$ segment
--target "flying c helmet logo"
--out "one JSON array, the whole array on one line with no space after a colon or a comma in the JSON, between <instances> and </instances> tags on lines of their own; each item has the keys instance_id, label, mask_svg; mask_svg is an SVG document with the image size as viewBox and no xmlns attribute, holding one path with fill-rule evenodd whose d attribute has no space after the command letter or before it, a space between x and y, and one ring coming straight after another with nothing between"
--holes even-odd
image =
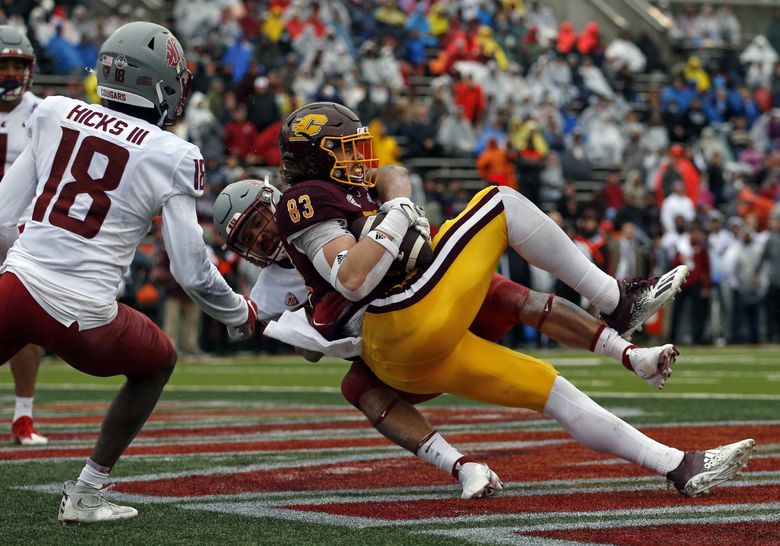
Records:
<instances>
[{"instance_id":1,"label":"flying c helmet logo","mask_svg":"<svg viewBox=\"0 0 780 546\"><path fill-rule=\"evenodd\" d=\"M328 117L323 114L308 114L300 118L296 118L291 127L292 134L289 141L305 141L310 140L317 135L328 122Z\"/></svg>"}]
</instances>

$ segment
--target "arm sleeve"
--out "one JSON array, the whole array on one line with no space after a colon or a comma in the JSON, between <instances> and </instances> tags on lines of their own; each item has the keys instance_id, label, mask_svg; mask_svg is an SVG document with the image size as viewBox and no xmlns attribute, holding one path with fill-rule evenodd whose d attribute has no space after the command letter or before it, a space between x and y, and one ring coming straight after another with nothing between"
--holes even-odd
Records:
<instances>
[{"instance_id":1,"label":"arm sleeve","mask_svg":"<svg viewBox=\"0 0 780 546\"><path fill-rule=\"evenodd\" d=\"M182 288L188 295L206 313L226 325L237 326L244 324L248 317L248 309L244 298L233 291L208 258L201 228L197 222L194 197L179 194L168 199L163 208L163 237L170 260L171 273Z\"/></svg>"},{"instance_id":2,"label":"arm sleeve","mask_svg":"<svg viewBox=\"0 0 780 546\"><path fill-rule=\"evenodd\" d=\"M37 184L34 153L32 147L28 145L5 174L0 185L0 255L3 256L19 236L18 225L19 219L34 197Z\"/></svg>"}]
</instances>

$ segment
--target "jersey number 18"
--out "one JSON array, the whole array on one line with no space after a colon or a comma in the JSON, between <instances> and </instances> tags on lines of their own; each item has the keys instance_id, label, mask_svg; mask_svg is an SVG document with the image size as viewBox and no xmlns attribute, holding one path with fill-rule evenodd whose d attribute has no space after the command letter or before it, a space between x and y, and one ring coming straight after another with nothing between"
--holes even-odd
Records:
<instances>
[{"instance_id":1,"label":"jersey number 18","mask_svg":"<svg viewBox=\"0 0 780 546\"><path fill-rule=\"evenodd\" d=\"M99 231L111 206L111 200L106 192L116 189L120 182L129 158L129 150L119 145L95 136L86 136L76 152L70 172L73 181L66 183L62 188L49 215L50 224L57 226L86 238L93 238ZM63 128L63 133L53 161L51 171L42 193L35 202L32 217L33 221L42 222L46 212L59 187L71 158L79 135L78 130ZM86 194L93 200L83 219L74 218L68 214L79 194ZM88 171L95 153L103 155L107 160L103 175L95 179Z\"/></svg>"}]
</instances>

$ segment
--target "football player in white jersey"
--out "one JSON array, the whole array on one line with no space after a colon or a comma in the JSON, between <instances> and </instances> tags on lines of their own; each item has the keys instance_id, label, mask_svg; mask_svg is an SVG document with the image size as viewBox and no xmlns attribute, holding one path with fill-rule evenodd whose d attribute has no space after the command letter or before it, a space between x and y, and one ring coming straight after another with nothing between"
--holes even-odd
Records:
<instances>
[{"instance_id":1,"label":"football player in white jersey","mask_svg":"<svg viewBox=\"0 0 780 546\"><path fill-rule=\"evenodd\" d=\"M33 48L25 34L16 28L8 25L0 25L0 179L26 146L29 141L25 126L27 120L41 100L30 92L36 59ZM40 363L41 349L37 346L30 344L23 348L9 360L15 386L15 410L13 416L11 442L32 446L48 444L48 439L35 430L32 417L33 399L37 374ZM0 262L5 259L5 252L0 250Z\"/></svg>"},{"instance_id":2,"label":"football player in white jersey","mask_svg":"<svg viewBox=\"0 0 780 546\"><path fill-rule=\"evenodd\" d=\"M175 279L207 314L233 328L247 332L256 324L256 308L252 302L231 290L209 259L196 214L196 199L204 193L205 163L198 148L162 128L178 121L188 94L191 76L178 40L164 27L146 22L131 22L117 29L101 46L97 68L98 92L105 102L103 106L57 96L44 99L26 124L30 142L0 183L0 243L14 242L0 271L0 361L5 361L27 343L40 344L83 372L97 376L126 375L126 380L105 415L99 438L78 479L65 483L58 518L61 522L89 523L127 519L138 514L134 508L112 504L101 495L113 466L148 418L175 366L176 353L166 335L145 315L115 300L116 292L140 241L146 236L156 215L162 214L163 234ZM32 215L20 236L17 227L18 219L32 200Z\"/></svg>"},{"instance_id":3,"label":"football player in white jersey","mask_svg":"<svg viewBox=\"0 0 780 546\"><path fill-rule=\"evenodd\" d=\"M570 347L588 349L614 358L654 387L662 388L671 375L677 352L673 345L647 348L636 347L618 336L616 332L575 305L549 294L540 293L496 275L484 303L470 330L483 338L497 340L519 323L534 325L547 335ZM265 323L306 304L308 294L302 277L293 267L282 248L272 220L281 193L266 182L243 180L227 186L216 199L214 207L214 223L228 248L262 268L249 296L258 305L258 320ZM438 395L416 395L394 389L380 381L360 359L354 361L342 382L342 392L345 398L365 415L371 424L387 438L429 463L452 473L453 462L458 469L457 477L462 487L462 498L478 498L491 495L502 487L498 476L485 465L465 457L438 433L413 405ZM412 195L405 168L387 166L380 169L378 191L382 199ZM315 360L323 355L298 349L308 360Z\"/></svg>"}]
</instances>

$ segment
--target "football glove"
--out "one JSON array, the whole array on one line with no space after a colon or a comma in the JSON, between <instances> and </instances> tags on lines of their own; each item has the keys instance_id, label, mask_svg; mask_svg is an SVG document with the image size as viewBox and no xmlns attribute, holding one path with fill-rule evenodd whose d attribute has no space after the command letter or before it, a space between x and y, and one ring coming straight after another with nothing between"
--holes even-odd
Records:
<instances>
[{"instance_id":1,"label":"football glove","mask_svg":"<svg viewBox=\"0 0 780 546\"><path fill-rule=\"evenodd\" d=\"M415 223L412 227L417 231L429 242L431 241L430 227L430 223L428 219L423 215L418 217Z\"/></svg>"},{"instance_id":2,"label":"football glove","mask_svg":"<svg viewBox=\"0 0 780 546\"><path fill-rule=\"evenodd\" d=\"M409 222L409 226L415 226L419 217L424 217L425 215L424 209L414 203L409 199L405 197L399 197L385 202L379 207L381 212L389 213L392 210L400 210L407 218Z\"/></svg>"},{"instance_id":3,"label":"football glove","mask_svg":"<svg viewBox=\"0 0 780 546\"><path fill-rule=\"evenodd\" d=\"M248 314L246 322L238 326L227 326L227 331L229 339L235 342L250 338L253 336L258 316L258 312L256 303L246 296L244 296L248 309Z\"/></svg>"}]
</instances>

